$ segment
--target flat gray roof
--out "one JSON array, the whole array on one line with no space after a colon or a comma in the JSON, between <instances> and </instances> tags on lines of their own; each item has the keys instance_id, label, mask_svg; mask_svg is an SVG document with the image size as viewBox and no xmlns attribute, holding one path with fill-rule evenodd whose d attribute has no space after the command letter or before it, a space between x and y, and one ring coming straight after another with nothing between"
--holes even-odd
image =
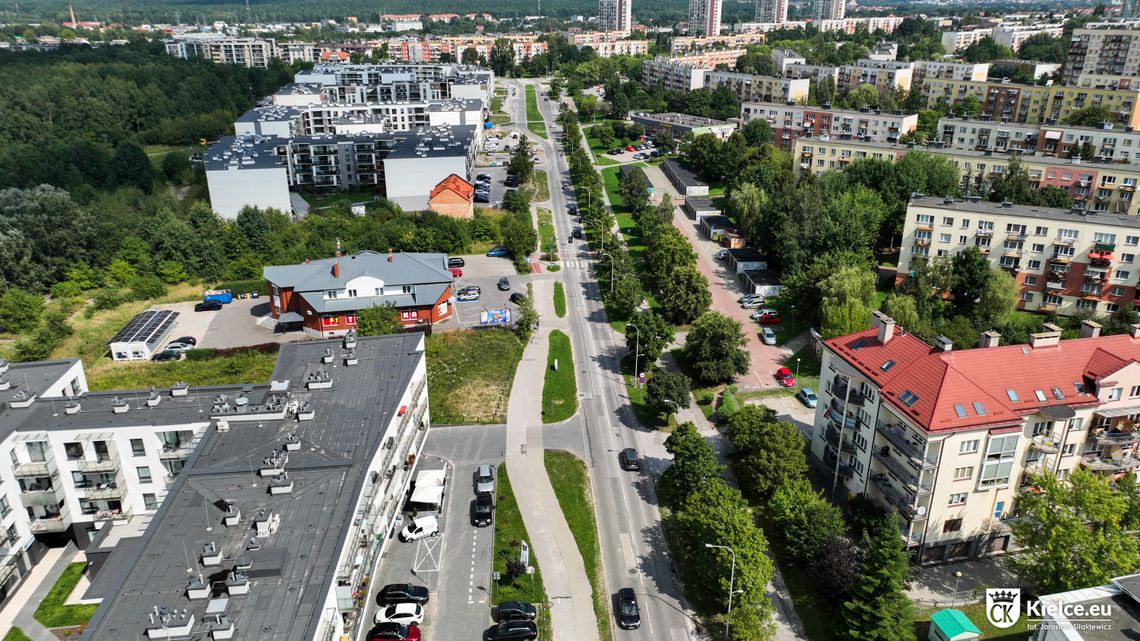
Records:
<instances>
[{"instance_id":1,"label":"flat gray roof","mask_svg":"<svg viewBox=\"0 0 1140 641\"><path fill-rule=\"evenodd\" d=\"M704 186L707 184L699 178L695 173L686 167L679 161L673 158L669 158L664 161L663 165L667 167L685 187Z\"/></svg>"},{"instance_id":2,"label":"flat gray roof","mask_svg":"<svg viewBox=\"0 0 1140 641\"><path fill-rule=\"evenodd\" d=\"M205 169L209 171L251 169L264 169L278 167L285 168L286 158L276 154L278 146L287 144L288 139L270 136L254 135L243 135L241 136L226 136L219 138L218 142L207 150L204 160Z\"/></svg>"},{"instance_id":3,"label":"flat gray roof","mask_svg":"<svg viewBox=\"0 0 1140 641\"><path fill-rule=\"evenodd\" d=\"M160 627L149 618L156 608L195 616L194 636L207 637L207 600L188 600L188 579L198 574L217 591L233 566L248 564L249 595L230 597L223 610L236 627L232 639L239 641L300 641L315 638L323 603L336 582L338 556L352 524L357 501L367 480L367 464L380 448L383 429L391 421L421 359L420 334L358 338L358 367L341 366L341 341L311 341L283 344L271 379L291 381L287 391L293 401L312 403L316 419L299 423L291 419L231 423L228 432L208 428L137 546L125 546L111 555L101 573L110 573L105 592L112 596L100 606L82 638L89 641L114 641L146 637L146 630ZM288 453L288 477L296 486L291 494L269 495L268 480L255 475L262 459L281 447L291 434L300 439L301 449ZM327 367L333 378L332 390L306 391L304 380L328 349L332 348L338 359ZM257 539L258 549L250 550L254 520L268 519L273 514L281 519L271 536ZM198 563L205 545L213 542L225 557L220 567L204 568ZM241 524L229 528L221 523L226 503L241 509Z\"/></svg>"},{"instance_id":4,"label":"flat gray roof","mask_svg":"<svg viewBox=\"0 0 1140 641\"><path fill-rule=\"evenodd\" d=\"M665 124L669 124L695 128L695 127L722 126L731 124L726 121L677 113L658 113L654 114L636 113L631 116L634 119L638 119Z\"/></svg>"},{"instance_id":5,"label":"flat gray roof","mask_svg":"<svg viewBox=\"0 0 1140 641\"><path fill-rule=\"evenodd\" d=\"M1064 222L1088 222L1136 229L1140 229L1140 217L1087 210L1075 210L1019 205L1006 205L999 203L984 201L973 202L966 200L937 198L929 196L919 197L912 197L909 205L973 213L1023 217Z\"/></svg>"}]
</instances>

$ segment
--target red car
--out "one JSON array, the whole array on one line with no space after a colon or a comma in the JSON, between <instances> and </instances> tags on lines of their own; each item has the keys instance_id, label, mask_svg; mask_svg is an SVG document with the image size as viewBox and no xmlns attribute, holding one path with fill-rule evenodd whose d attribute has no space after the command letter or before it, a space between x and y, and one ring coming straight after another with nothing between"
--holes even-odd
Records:
<instances>
[{"instance_id":1,"label":"red car","mask_svg":"<svg viewBox=\"0 0 1140 641\"><path fill-rule=\"evenodd\" d=\"M420 641L421 637L421 632L417 626L408 626L398 623L379 623L368 634L368 641Z\"/></svg>"},{"instance_id":2,"label":"red car","mask_svg":"<svg viewBox=\"0 0 1140 641\"><path fill-rule=\"evenodd\" d=\"M781 323L779 312L774 309L759 309L750 316L760 325L777 325Z\"/></svg>"},{"instance_id":3,"label":"red car","mask_svg":"<svg viewBox=\"0 0 1140 641\"><path fill-rule=\"evenodd\" d=\"M463 276L463 271L459 268L448 268L454 278L459 278Z\"/></svg>"},{"instance_id":4,"label":"red car","mask_svg":"<svg viewBox=\"0 0 1140 641\"><path fill-rule=\"evenodd\" d=\"M635 150L635 148L631 145L624 148L629 152L634 152Z\"/></svg>"},{"instance_id":5,"label":"red car","mask_svg":"<svg viewBox=\"0 0 1140 641\"><path fill-rule=\"evenodd\" d=\"M785 387L790 388L795 386L795 379L790 370L785 367L781 367L775 374L776 378L781 385Z\"/></svg>"}]
</instances>

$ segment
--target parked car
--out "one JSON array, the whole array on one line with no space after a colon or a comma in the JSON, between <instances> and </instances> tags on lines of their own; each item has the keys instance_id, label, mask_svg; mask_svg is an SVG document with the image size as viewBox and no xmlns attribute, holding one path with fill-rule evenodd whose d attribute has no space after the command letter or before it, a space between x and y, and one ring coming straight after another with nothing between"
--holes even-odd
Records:
<instances>
[{"instance_id":1,"label":"parked car","mask_svg":"<svg viewBox=\"0 0 1140 641\"><path fill-rule=\"evenodd\" d=\"M567 206L567 211L569 215L574 216L578 215L578 210L577 205L571 204Z\"/></svg>"},{"instance_id":2,"label":"parked car","mask_svg":"<svg viewBox=\"0 0 1140 641\"><path fill-rule=\"evenodd\" d=\"M486 254L486 256L491 257L505 257L509 255L509 251L504 247L500 246L497 246L490 249Z\"/></svg>"},{"instance_id":3,"label":"parked car","mask_svg":"<svg viewBox=\"0 0 1140 641\"><path fill-rule=\"evenodd\" d=\"M152 355L151 360L155 362L174 361L181 359L182 355L182 352L174 350L165 350Z\"/></svg>"},{"instance_id":4,"label":"parked car","mask_svg":"<svg viewBox=\"0 0 1140 641\"><path fill-rule=\"evenodd\" d=\"M488 203L490 202L488 194L481 194L477 193L474 197L474 202L481 203Z\"/></svg>"},{"instance_id":5,"label":"parked car","mask_svg":"<svg viewBox=\"0 0 1140 641\"><path fill-rule=\"evenodd\" d=\"M579 225L575 226L572 232L572 237L580 239L583 237L583 228Z\"/></svg>"},{"instance_id":6,"label":"parked car","mask_svg":"<svg viewBox=\"0 0 1140 641\"><path fill-rule=\"evenodd\" d=\"M749 298L740 303L741 307L745 309L758 309L764 305L764 299Z\"/></svg>"},{"instance_id":7,"label":"parked car","mask_svg":"<svg viewBox=\"0 0 1140 641\"><path fill-rule=\"evenodd\" d=\"M625 151L629 152L633 152L636 150L635 149L631 144L630 146L626 146Z\"/></svg>"},{"instance_id":8,"label":"parked car","mask_svg":"<svg viewBox=\"0 0 1140 641\"><path fill-rule=\"evenodd\" d=\"M768 327L763 327L760 333L762 341L764 344L773 346L777 344L777 339L775 333Z\"/></svg>"},{"instance_id":9,"label":"parked car","mask_svg":"<svg viewBox=\"0 0 1140 641\"><path fill-rule=\"evenodd\" d=\"M632 588L621 588L618 593L618 602L617 621L620 628L628 630L639 628L641 623L639 607L636 596Z\"/></svg>"},{"instance_id":10,"label":"parked car","mask_svg":"<svg viewBox=\"0 0 1140 641\"><path fill-rule=\"evenodd\" d=\"M535 606L531 604L520 601L504 601L499 604L497 612L499 621L504 621L527 620L532 621L536 619L537 613Z\"/></svg>"},{"instance_id":11,"label":"parked car","mask_svg":"<svg viewBox=\"0 0 1140 641\"><path fill-rule=\"evenodd\" d=\"M480 299L481 291L479 287L475 286L470 286L459 290L457 294L457 300L462 302L477 301Z\"/></svg>"},{"instance_id":12,"label":"parked car","mask_svg":"<svg viewBox=\"0 0 1140 641\"><path fill-rule=\"evenodd\" d=\"M477 175L476 179L479 181L485 181L483 180L489 181L492 177L488 174L485 173L481 173Z\"/></svg>"},{"instance_id":13,"label":"parked car","mask_svg":"<svg viewBox=\"0 0 1140 641\"><path fill-rule=\"evenodd\" d=\"M459 278L463 276L463 272L461 268L453 267L448 269L453 277L454 278Z\"/></svg>"},{"instance_id":14,"label":"parked car","mask_svg":"<svg viewBox=\"0 0 1140 641\"><path fill-rule=\"evenodd\" d=\"M494 503L492 494L488 492L478 493L473 503L472 514L472 522L475 527L486 527L491 525L493 521L493 517Z\"/></svg>"},{"instance_id":15,"label":"parked car","mask_svg":"<svg viewBox=\"0 0 1140 641\"><path fill-rule=\"evenodd\" d=\"M747 300L762 300L765 298L761 295L757 294L746 294L738 298L738 303L742 303Z\"/></svg>"},{"instance_id":16,"label":"parked car","mask_svg":"<svg viewBox=\"0 0 1140 641\"><path fill-rule=\"evenodd\" d=\"M535 639L538 635L536 623L532 621L506 621L488 630L485 636L487 641L529 641Z\"/></svg>"},{"instance_id":17,"label":"parked car","mask_svg":"<svg viewBox=\"0 0 1140 641\"><path fill-rule=\"evenodd\" d=\"M494 467L489 464L480 464L477 468L474 478L475 492L477 495L483 493L493 493L495 490Z\"/></svg>"},{"instance_id":18,"label":"parked car","mask_svg":"<svg viewBox=\"0 0 1140 641\"><path fill-rule=\"evenodd\" d=\"M805 387L800 390L796 395L797 399L806 406L810 408L817 408L817 397L813 389Z\"/></svg>"},{"instance_id":19,"label":"parked car","mask_svg":"<svg viewBox=\"0 0 1140 641\"><path fill-rule=\"evenodd\" d=\"M516 305L521 305L525 303L527 299L525 295L518 292L510 294L509 301Z\"/></svg>"},{"instance_id":20,"label":"parked car","mask_svg":"<svg viewBox=\"0 0 1140 641\"><path fill-rule=\"evenodd\" d=\"M400 540L407 542L411 542L432 536L435 536L439 534L437 518L433 516L417 517L413 521L403 528L399 535Z\"/></svg>"},{"instance_id":21,"label":"parked car","mask_svg":"<svg viewBox=\"0 0 1140 641\"><path fill-rule=\"evenodd\" d=\"M606 154L611 155L620 155L625 150L616 148L607 151Z\"/></svg>"},{"instance_id":22,"label":"parked car","mask_svg":"<svg viewBox=\"0 0 1140 641\"><path fill-rule=\"evenodd\" d=\"M718 260L724 260L728 255L728 250L723 248L717 250L714 255L714 258Z\"/></svg>"},{"instance_id":23,"label":"parked car","mask_svg":"<svg viewBox=\"0 0 1140 641\"><path fill-rule=\"evenodd\" d=\"M460 257L452 257L448 259L448 268L461 268L465 266L465 260Z\"/></svg>"},{"instance_id":24,"label":"parked car","mask_svg":"<svg viewBox=\"0 0 1140 641\"><path fill-rule=\"evenodd\" d=\"M378 609L374 617L374 623L397 623L405 625L414 625L418 626L423 620L423 609L421 605L414 603L403 603L391 604Z\"/></svg>"},{"instance_id":25,"label":"parked car","mask_svg":"<svg viewBox=\"0 0 1140 641\"><path fill-rule=\"evenodd\" d=\"M171 351L182 352L188 350L193 346L184 343L176 342L172 342L165 345L164 351Z\"/></svg>"},{"instance_id":26,"label":"parked car","mask_svg":"<svg viewBox=\"0 0 1140 641\"><path fill-rule=\"evenodd\" d=\"M775 376L778 382L785 387L790 388L795 386L795 379L790 370L786 367L780 367L777 371Z\"/></svg>"},{"instance_id":27,"label":"parked car","mask_svg":"<svg viewBox=\"0 0 1140 641\"><path fill-rule=\"evenodd\" d=\"M618 458L621 469L628 471L638 471L641 469L639 455L636 449L632 448L625 448L619 452Z\"/></svg>"},{"instance_id":28,"label":"parked car","mask_svg":"<svg viewBox=\"0 0 1140 641\"><path fill-rule=\"evenodd\" d=\"M368 641L420 641L421 637L421 633L418 627L404 625L399 623L380 623L375 626L368 632Z\"/></svg>"},{"instance_id":29,"label":"parked car","mask_svg":"<svg viewBox=\"0 0 1140 641\"><path fill-rule=\"evenodd\" d=\"M170 342L175 343L182 343L191 346L196 346L198 342L197 339L191 336L183 336L174 339Z\"/></svg>"},{"instance_id":30,"label":"parked car","mask_svg":"<svg viewBox=\"0 0 1140 641\"><path fill-rule=\"evenodd\" d=\"M194 308L194 312L215 311L220 311L223 307L223 303L217 300L211 300L205 301L196 304Z\"/></svg>"},{"instance_id":31,"label":"parked car","mask_svg":"<svg viewBox=\"0 0 1140 641\"><path fill-rule=\"evenodd\" d=\"M509 291L511 287L509 279L506 277L501 277L498 282L497 286L500 291Z\"/></svg>"},{"instance_id":32,"label":"parked car","mask_svg":"<svg viewBox=\"0 0 1140 641\"><path fill-rule=\"evenodd\" d=\"M761 325L776 325L781 323L780 319L779 312L773 309L760 309L752 314L750 317Z\"/></svg>"},{"instance_id":33,"label":"parked car","mask_svg":"<svg viewBox=\"0 0 1140 641\"><path fill-rule=\"evenodd\" d=\"M429 600L429 592L426 587L412 584L387 584L377 594L377 604L381 606L392 603L416 603L421 605L426 604Z\"/></svg>"}]
</instances>

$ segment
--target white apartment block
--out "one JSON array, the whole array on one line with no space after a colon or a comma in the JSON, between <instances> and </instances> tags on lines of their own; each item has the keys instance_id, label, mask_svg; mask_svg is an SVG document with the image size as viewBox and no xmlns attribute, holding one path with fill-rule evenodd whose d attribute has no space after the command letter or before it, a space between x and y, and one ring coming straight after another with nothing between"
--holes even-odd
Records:
<instances>
[{"instance_id":1,"label":"white apartment block","mask_svg":"<svg viewBox=\"0 0 1140 641\"><path fill-rule=\"evenodd\" d=\"M966 48L975 43L987 37L992 37L992 29L987 29L979 28L966 30L948 31L943 32L941 38L941 43L946 53L951 54Z\"/></svg>"},{"instance_id":2,"label":"white apartment block","mask_svg":"<svg viewBox=\"0 0 1140 641\"><path fill-rule=\"evenodd\" d=\"M788 6L788 0L757 0L755 8L754 21L758 23L782 23L787 22Z\"/></svg>"},{"instance_id":3,"label":"white apartment block","mask_svg":"<svg viewBox=\"0 0 1140 641\"><path fill-rule=\"evenodd\" d=\"M793 50L776 48L772 50L772 56L777 75L783 76L787 75L789 66L792 65L802 65L807 63L804 57Z\"/></svg>"},{"instance_id":4,"label":"white apartment block","mask_svg":"<svg viewBox=\"0 0 1140 641\"><path fill-rule=\"evenodd\" d=\"M716 51L725 49L732 50L766 42L766 34L758 33L735 33L730 34L711 36L677 36L671 39L671 54L675 56L693 53ZM735 65L734 59L729 65Z\"/></svg>"},{"instance_id":5,"label":"white apartment block","mask_svg":"<svg viewBox=\"0 0 1140 641\"><path fill-rule=\"evenodd\" d=\"M743 102L773 102L792 103L808 100L810 80L806 79L796 79L754 75L745 73L721 71L707 71L704 75L704 86L711 90L726 88L733 92Z\"/></svg>"},{"instance_id":6,"label":"white apartment block","mask_svg":"<svg viewBox=\"0 0 1140 641\"><path fill-rule=\"evenodd\" d=\"M734 68L736 61L745 53L745 49L712 49L682 56L664 57L660 56L643 63L643 85L649 88L662 85L665 90L682 91L690 91L705 87L705 72L721 65Z\"/></svg>"},{"instance_id":7,"label":"white apartment block","mask_svg":"<svg viewBox=\"0 0 1140 641\"><path fill-rule=\"evenodd\" d=\"M848 34L852 34L861 29L866 29L870 34L880 30L888 34L892 33L902 22L905 18L897 16L881 16L879 17L855 18L827 19L813 22L818 30L825 33L834 32L840 32Z\"/></svg>"},{"instance_id":8,"label":"white apartment block","mask_svg":"<svg viewBox=\"0 0 1140 641\"><path fill-rule=\"evenodd\" d=\"M827 65L811 65L804 63L791 62L786 65L785 70L783 75L790 78L797 79L804 78L809 79L811 83L816 84L821 82L826 79L830 79L834 86L838 86L839 76L839 67Z\"/></svg>"},{"instance_id":9,"label":"white apartment block","mask_svg":"<svg viewBox=\"0 0 1140 641\"><path fill-rule=\"evenodd\" d=\"M992 37L998 45L1007 47L1016 53L1024 42L1031 37L1042 34L1052 37L1059 37L1063 35L1064 24L1002 24L994 27L992 31Z\"/></svg>"},{"instance_id":10,"label":"white apartment block","mask_svg":"<svg viewBox=\"0 0 1140 641\"><path fill-rule=\"evenodd\" d=\"M787 151L791 151L797 138L817 138L822 141L855 139L867 142L887 144L897 142L899 137L915 130L918 123L918 114L892 114L868 109L858 110L829 109L816 107L775 103L744 102L741 108L741 120L745 123L754 119L764 118L772 128L776 145Z\"/></svg>"},{"instance_id":11,"label":"white apartment block","mask_svg":"<svg viewBox=\"0 0 1140 641\"><path fill-rule=\"evenodd\" d=\"M939 120L938 129L941 143L950 149L990 151L1001 153L1033 154L1036 148L1038 136L1041 130L1041 125L958 118L948 116Z\"/></svg>"},{"instance_id":12,"label":"white apartment block","mask_svg":"<svg viewBox=\"0 0 1140 641\"><path fill-rule=\"evenodd\" d=\"M838 66L837 88L843 91L847 91L864 84L874 85L881 93L894 90L901 91L910 91L916 63L897 61L881 61L866 59L860 59L855 64Z\"/></svg>"},{"instance_id":13,"label":"white apartment block","mask_svg":"<svg viewBox=\"0 0 1140 641\"><path fill-rule=\"evenodd\" d=\"M1140 436L1127 427L1140 411L1140 325L1129 334L1101 337L1099 325L1086 320L1079 339L1062 341L1056 326L1032 336L1029 345L1001 346L997 332L982 333L976 350L954 345L943 337L936 346L928 345L877 311L872 329L824 341L821 380L811 446L812 457L827 478L839 485L839 496L863 495L896 514L901 535L921 564L986 556L1016 549L1006 519L1012 516L1018 493L1029 488L1029 472L1066 476L1079 466L1113 479L1140 466L1135 455Z\"/></svg>"},{"instance_id":14,"label":"white apartment block","mask_svg":"<svg viewBox=\"0 0 1140 641\"><path fill-rule=\"evenodd\" d=\"M723 0L689 0L688 30L691 35L704 36L714 36L719 35L721 26Z\"/></svg>"},{"instance_id":15,"label":"white apartment block","mask_svg":"<svg viewBox=\"0 0 1140 641\"><path fill-rule=\"evenodd\" d=\"M991 150L998 152L1016 152L1024 156L1034 156L1066 158L1080 157L1086 145L1092 149L1092 162L1134 164L1140 162L1140 132L1110 125L1099 127L1081 127L1066 125L1023 124L951 117L945 117L939 120L938 128L943 144L955 149Z\"/></svg>"},{"instance_id":16,"label":"white apartment block","mask_svg":"<svg viewBox=\"0 0 1140 641\"><path fill-rule=\"evenodd\" d=\"M808 23L804 21L787 21L782 23L768 22L741 22L733 24L733 29L734 33L764 33L784 29L794 29L805 28Z\"/></svg>"},{"instance_id":17,"label":"white apartment block","mask_svg":"<svg viewBox=\"0 0 1140 641\"><path fill-rule=\"evenodd\" d=\"M632 28L632 14L631 10L632 0L599 0L598 4L599 20L599 26L603 31L618 32L630 32Z\"/></svg>"},{"instance_id":18,"label":"white apartment block","mask_svg":"<svg viewBox=\"0 0 1140 641\"><path fill-rule=\"evenodd\" d=\"M846 3L845 0L812 0L812 18L813 22L833 20L845 20Z\"/></svg>"},{"instance_id":19,"label":"white apartment block","mask_svg":"<svg viewBox=\"0 0 1140 641\"><path fill-rule=\"evenodd\" d=\"M1120 77L1129 77L1140 76L1140 21L1130 20L1117 22L1091 23L1073 31L1063 72L1063 81L1067 84L1075 84L1081 74L1095 74Z\"/></svg>"},{"instance_id":20,"label":"white apartment block","mask_svg":"<svg viewBox=\"0 0 1140 641\"><path fill-rule=\"evenodd\" d=\"M267 68L270 62L276 55L276 47L274 39L248 38L236 38L217 33L189 33L176 36L165 44L167 53L176 57L186 59L193 57L205 58L217 64L230 64L253 68Z\"/></svg>"},{"instance_id":21,"label":"white apartment block","mask_svg":"<svg viewBox=\"0 0 1140 641\"><path fill-rule=\"evenodd\" d=\"M928 79L947 79L968 81L987 81L990 67L990 63L969 63L922 61L915 61L914 68L912 86L920 88L924 86L924 82Z\"/></svg>"}]
</instances>

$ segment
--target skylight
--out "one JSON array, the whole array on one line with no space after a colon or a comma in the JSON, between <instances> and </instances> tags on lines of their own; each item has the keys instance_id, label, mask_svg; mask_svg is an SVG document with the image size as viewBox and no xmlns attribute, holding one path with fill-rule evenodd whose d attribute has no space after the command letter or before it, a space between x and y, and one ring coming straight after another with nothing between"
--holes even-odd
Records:
<instances>
[{"instance_id":1,"label":"skylight","mask_svg":"<svg viewBox=\"0 0 1140 641\"><path fill-rule=\"evenodd\" d=\"M1038 401L1043 402L1047 400L1045 393L1041 390L1035 390L1034 393Z\"/></svg>"},{"instance_id":2,"label":"skylight","mask_svg":"<svg viewBox=\"0 0 1140 641\"><path fill-rule=\"evenodd\" d=\"M1074 382L1074 386L1077 394L1084 394L1085 392L1084 384L1081 382Z\"/></svg>"},{"instance_id":3,"label":"skylight","mask_svg":"<svg viewBox=\"0 0 1140 641\"><path fill-rule=\"evenodd\" d=\"M976 414L979 416L986 416L986 411L982 402L973 402L972 405Z\"/></svg>"},{"instance_id":4,"label":"skylight","mask_svg":"<svg viewBox=\"0 0 1140 641\"><path fill-rule=\"evenodd\" d=\"M966 418L968 415L965 407L961 404L955 404L954 409L956 413L959 418Z\"/></svg>"},{"instance_id":5,"label":"skylight","mask_svg":"<svg viewBox=\"0 0 1140 641\"><path fill-rule=\"evenodd\" d=\"M864 339L858 339L852 346L853 350L857 350L865 346L866 342Z\"/></svg>"},{"instance_id":6,"label":"skylight","mask_svg":"<svg viewBox=\"0 0 1140 641\"><path fill-rule=\"evenodd\" d=\"M891 360L887 360L880 368L882 371L887 372L895 365L895 361Z\"/></svg>"},{"instance_id":7,"label":"skylight","mask_svg":"<svg viewBox=\"0 0 1140 641\"><path fill-rule=\"evenodd\" d=\"M1064 400L1064 396L1059 387L1052 387L1051 390L1052 394L1056 400Z\"/></svg>"},{"instance_id":8,"label":"skylight","mask_svg":"<svg viewBox=\"0 0 1140 641\"><path fill-rule=\"evenodd\" d=\"M900 401L904 403L906 406L911 407L919 400L919 397L914 393L908 389L902 393L900 397Z\"/></svg>"},{"instance_id":9,"label":"skylight","mask_svg":"<svg viewBox=\"0 0 1140 641\"><path fill-rule=\"evenodd\" d=\"M1010 401L1015 402L1019 402L1019 397L1013 389L1007 389L1006 393Z\"/></svg>"}]
</instances>

